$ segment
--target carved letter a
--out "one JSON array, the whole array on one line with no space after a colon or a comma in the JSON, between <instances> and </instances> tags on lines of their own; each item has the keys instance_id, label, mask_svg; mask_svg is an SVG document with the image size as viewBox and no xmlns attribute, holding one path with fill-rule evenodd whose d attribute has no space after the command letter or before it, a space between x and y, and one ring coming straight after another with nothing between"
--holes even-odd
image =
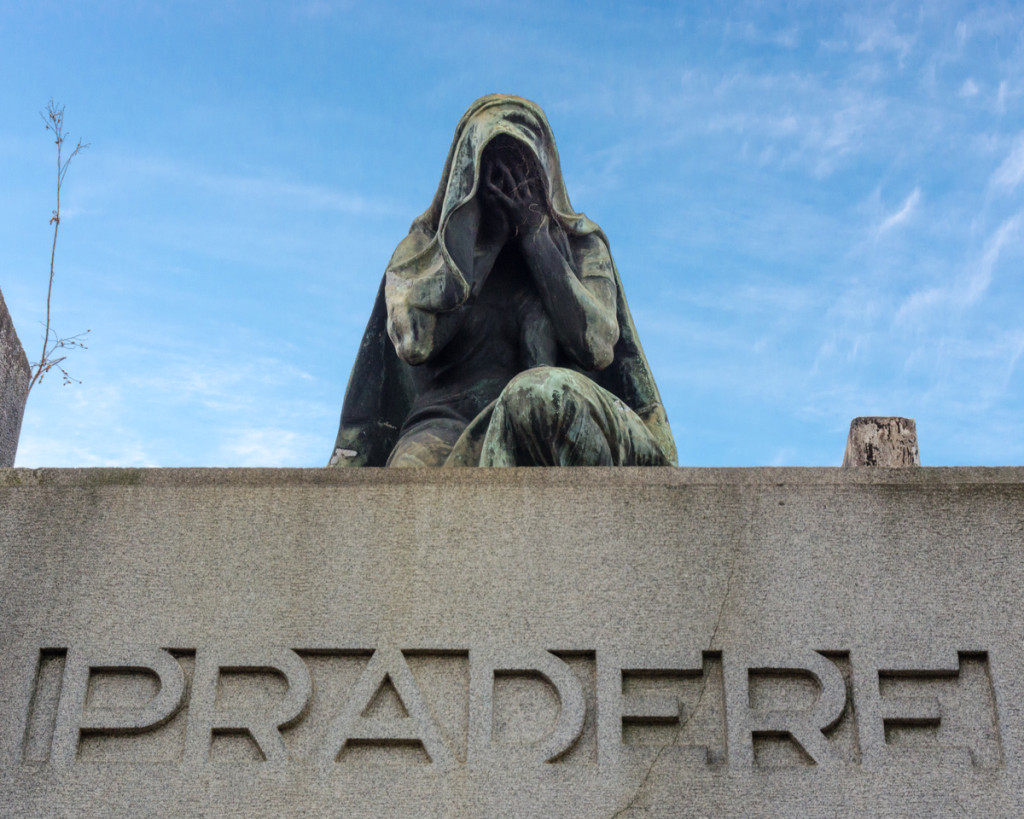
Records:
<instances>
[{"instance_id":1,"label":"carved letter a","mask_svg":"<svg viewBox=\"0 0 1024 819\"><path fill-rule=\"evenodd\" d=\"M396 648L380 647L373 655L343 710L330 726L325 747L326 762L336 762L349 740L375 740L382 743L420 741L432 763L447 768L455 764L454 754L443 739L401 652ZM409 716L385 719L362 716L383 684L389 679Z\"/></svg>"}]
</instances>

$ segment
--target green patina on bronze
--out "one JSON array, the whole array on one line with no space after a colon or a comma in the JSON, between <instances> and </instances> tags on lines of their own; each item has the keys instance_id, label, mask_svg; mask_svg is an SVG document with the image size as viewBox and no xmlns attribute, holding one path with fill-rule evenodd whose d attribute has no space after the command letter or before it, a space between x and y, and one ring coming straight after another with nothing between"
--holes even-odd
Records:
<instances>
[{"instance_id":1,"label":"green patina on bronze","mask_svg":"<svg viewBox=\"0 0 1024 819\"><path fill-rule=\"evenodd\" d=\"M436 194L389 261L348 383L332 466L674 465L676 449L661 400L638 339L606 237L597 224L572 208L564 184L552 132L540 107L518 96L490 95L476 101L459 122Z\"/></svg>"}]
</instances>

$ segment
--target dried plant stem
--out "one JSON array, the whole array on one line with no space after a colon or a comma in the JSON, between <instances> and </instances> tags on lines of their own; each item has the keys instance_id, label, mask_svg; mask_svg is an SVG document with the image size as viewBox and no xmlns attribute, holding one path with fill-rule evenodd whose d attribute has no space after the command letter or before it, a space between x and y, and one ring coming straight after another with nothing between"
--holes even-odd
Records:
<instances>
[{"instance_id":1,"label":"dried plant stem","mask_svg":"<svg viewBox=\"0 0 1024 819\"><path fill-rule=\"evenodd\" d=\"M77 347L85 349L82 339L90 330L68 337L59 337L52 327L52 294L55 271L55 254L60 223L60 198L65 177L72 159L89 146L79 141L67 158L63 158L63 145L67 135L63 128L64 106L55 104L51 98L45 113L40 113L47 131L53 131L57 150L56 207L52 212L50 223L54 226L47 296L43 346L40 359L31 366L32 375L29 384L29 390L55 367L60 371L65 385L78 380L71 377L62 364L67 358L66 352L55 358L57 351Z\"/></svg>"}]
</instances>

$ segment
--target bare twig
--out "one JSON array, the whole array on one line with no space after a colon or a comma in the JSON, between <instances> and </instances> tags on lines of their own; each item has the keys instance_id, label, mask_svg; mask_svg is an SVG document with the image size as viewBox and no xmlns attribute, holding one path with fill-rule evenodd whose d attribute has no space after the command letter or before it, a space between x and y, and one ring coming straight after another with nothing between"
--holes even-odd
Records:
<instances>
[{"instance_id":1,"label":"bare twig","mask_svg":"<svg viewBox=\"0 0 1024 819\"><path fill-rule=\"evenodd\" d=\"M64 385L79 381L71 377L63 365L71 348L87 348L82 340L90 330L68 337L60 337L52 327L51 316L52 291L54 279L55 252L60 222L60 196L65 177L72 159L90 146L79 141L67 157L63 158L63 144L68 135L64 129L64 106L56 104L51 97L45 113L39 112L46 129L53 132L57 149L56 207L52 212L50 223L54 228L51 255L43 346L40 359L31 365L32 375L29 384L29 390L55 368L61 373Z\"/></svg>"}]
</instances>

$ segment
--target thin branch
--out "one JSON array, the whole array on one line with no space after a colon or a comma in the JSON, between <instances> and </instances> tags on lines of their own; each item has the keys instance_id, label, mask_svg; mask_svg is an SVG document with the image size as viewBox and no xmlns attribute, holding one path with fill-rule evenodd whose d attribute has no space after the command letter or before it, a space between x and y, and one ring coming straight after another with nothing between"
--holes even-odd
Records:
<instances>
[{"instance_id":1,"label":"thin branch","mask_svg":"<svg viewBox=\"0 0 1024 819\"><path fill-rule=\"evenodd\" d=\"M56 104L51 97L45 113L39 112L46 129L53 132L57 148L56 165L56 207L52 212L50 223L54 228L52 244L42 353L39 361L32 365L33 373L29 383L29 391L55 367L62 373L64 385L79 381L71 377L61 365L67 355L55 359L51 358L56 350L77 347L86 349L81 340L89 331L65 338L60 338L52 328L51 311L55 264L55 254L60 223L60 196L65 177L72 159L90 146L79 141L65 160L62 155L64 142L67 136L63 126L64 118L64 106Z\"/></svg>"}]
</instances>

